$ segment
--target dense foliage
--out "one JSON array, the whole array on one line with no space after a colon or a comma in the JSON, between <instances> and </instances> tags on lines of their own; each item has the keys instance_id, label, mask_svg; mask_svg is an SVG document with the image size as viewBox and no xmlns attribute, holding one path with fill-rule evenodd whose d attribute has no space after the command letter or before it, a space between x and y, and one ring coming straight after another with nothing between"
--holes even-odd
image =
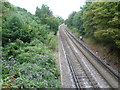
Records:
<instances>
[{"instance_id":1,"label":"dense foliage","mask_svg":"<svg viewBox=\"0 0 120 90\"><path fill-rule=\"evenodd\" d=\"M59 20L61 20L59 17L59 19L53 16L52 12L47 5L42 5L41 9L40 7L39 9L37 6L35 14L38 18L39 17L40 20L42 24L46 24L49 25L51 30L53 30L55 35L57 34L58 26L61 21ZM53 22L54 22L54 23L53 24Z\"/></svg>"},{"instance_id":2,"label":"dense foliage","mask_svg":"<svg viewBox=\"0 0 120 90\"><path fill-rule=\"evenodd\" d=\"M80 35L83 35L87 37L92 37L96 40L103 43L110 44L114 47L120 49L120 26L119 28L120 24L120 21L118 20L119 12L118 5L119 7L120 2L87 2L81 9L80 11L75 13L74 15L74 12L73 12L66 21L66 24L69 26L71 26L78 29L78 33L79 31Z\"/></svg>"},{"instance_id":3,"label":"dense foliage","mask_svg":"<svg viewBox=\"0 0 120 90\"><path fill-rule=\"evenodd\" d=\"M17 7L15 7L8 2L0 2L0 6L2 7L2 12L0 9L0 15L2 15L2 30L0 30L1 33L2 31L2 45L0 48L0 50L2 46L3 50L3 54L0 58L0 62L2 62L3 63L2 68L2 76L3 88L41 88L56 87L56 88L60 87L59 78L58 80L59 74L58 70L55 64L55 58L51 55L52 51L56 49L57 44L56 35L58 29L58 25L63 22L63 19L59 17L54 17L48 6L44 5L43 4L41 8L36 8L36 13L37 14L33 15L23 8Z\"/></svg>"}]
</instances>

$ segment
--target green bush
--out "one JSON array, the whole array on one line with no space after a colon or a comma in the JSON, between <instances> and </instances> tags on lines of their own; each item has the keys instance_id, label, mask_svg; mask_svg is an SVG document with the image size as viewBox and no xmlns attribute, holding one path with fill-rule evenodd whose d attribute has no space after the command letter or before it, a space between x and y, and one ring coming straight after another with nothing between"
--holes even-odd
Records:
<instances>
[{"instance_id":1,"label":"green bush","mask_svg":"<svg viewBox=\"0 0 120 90\"><path fill-rule=\"evenodd\" d=\"M0 32L2 32L2 36L3 40L2 42L3 50L3 54L0 58L0 62L3 62L2 69L3 88L45 88L49 87L51 88L55 87L56 88L60 87L59 78L58 80L59 74L59 72L55 64L55 60L51 53L52 53L52 48L53 50L56 46L56 36L52 34L56 34L58 26L58 19L52 15L52 13L49 9L49 7L43 5L43 7L42 11L35 16L30 13L26 10L19 7L15 7L9 3L5 2L1 2L0 5L2 5L3 9L2 14L3 15L2 20L2 31L0 28ZM39 17L39 14L44 17L42 18ZM2 48L0 45L0 49ZM39 8L38 10L35 11L39 11ZM46 11L48 12L43 12ZM45 15L48 14L47 16ZM53 33L51 34L52 31Z\"/></svg>"},{"instance_id":2,"label":"green bush","mask_svg":"<svg viewBox=\"0 0 120 90\"><path fill-rule=\"evenodd\" d=\"M55 50L56 50L58 44L57 37L58 36L55 36L52 32L48 34L48 36L47 40L48 40L46 44L50 49Z\"/></svg>"},{"instance_id":3,"label":"green bush","mask_svg":"<svg viewBox=\"0 0 120 90\"><path fill-rule=\"evenodd\" d=\"M17 54L22 53L24 52L22 51L24 50L20 49L26 45L23 43L24 42L18 39L14 42L12 42L8 44L3 48L4 53L4 57L6 54L8 57L12 55L15 57ZM18 50L19 50L19 51L18 52Z\"/></svg>"},{"instance_id":4,"label":"green bush","mask_svg":"<svg viewBox=\"0 0 120 90\"><path fill-rule=\"evenodd\" d=\"M101 30L94 32L95 39L96 39L105 43L112 43L116 44L116 45L119 49L120 45L119 43L120 41L120 34L119 29L114 29L110 28L106 30Z\"/></svg>"},{"instance_id":5,"label":"green bush","mask_svg":"<svg viewBox=\"0 0 120 90\"><path fill-rule=\"evenodd\" d=\"M15 58L13 57L8 57L8 59L6 60L4 59L2 60L3 64L3 78L4 84L9 84L6 82L13 83L10 85L14 88L39 88L56 87L60 87L60 82L58 81L59 73L58 69L56 68L55 61L52 55L49 54L52 52L48 51L47 47L44 46L39 44L38 46L32 46L23 47L22 50L23 52L20 53L15 56ZM20 52L18 48L17 50L13 50L13 52L17 51ZM33 45L32 43L34 42L31 42L32 45ZM15 44L14 42L13 47ZM10 78L11 76L12 78L12 79Z\"/></svg>"},{"instance_id":6,"label":"green bush","mask_svg":"<svg viewBox=\"0 0 120 90\"><path fill-rule=\"evenodd\" d=\"M54 67L49 68L50 66L48 65L44 66L44 69L41 63L40 62L30 63L26 63L20 64L17 62L12 61L14 60L4 61L3 59L3 84L8 85L6 88L9 88L9 84L12 88L41 88L56 87L58 88L60 84L60 82L58 80L59 73L57 69L55 69L55 65L52 66ZM14 59L13 57L12 59ZM8 65L9 63L9 67ZM5 88L4 86L3 88Z\"/></svg>"}]
</instances>

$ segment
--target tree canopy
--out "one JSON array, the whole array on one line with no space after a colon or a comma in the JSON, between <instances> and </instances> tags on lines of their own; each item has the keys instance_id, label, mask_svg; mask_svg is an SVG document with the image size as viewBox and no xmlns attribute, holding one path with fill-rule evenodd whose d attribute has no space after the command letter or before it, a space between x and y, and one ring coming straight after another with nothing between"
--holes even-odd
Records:
<instances>
[{"instance_id":1,"label":"tree canopy","mask_svg":"<svg viewBox=\"0 0 120 90\"><path fill-rule=\"evenodd\" d=\"M114 47L119 48L120 48L120 35L119 31L120 29L119 25L120 27L120 22L118 18L119 16L119 11L118 9L120 2L87 2L81 9L79 12L74 13L74 12L70 15L66 21L66 23L69 27L70 26L77 28L79 33L82 35L86 36L87 37L93 37L95 40L100 41L104 43L109 43L113 45Z\"/></svg>"}]
</instances>

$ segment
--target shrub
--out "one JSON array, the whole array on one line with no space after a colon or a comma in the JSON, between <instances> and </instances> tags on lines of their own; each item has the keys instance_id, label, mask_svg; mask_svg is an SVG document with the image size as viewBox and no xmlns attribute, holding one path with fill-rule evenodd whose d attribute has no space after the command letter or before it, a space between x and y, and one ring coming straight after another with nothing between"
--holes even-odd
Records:
<instances>
[{"instance_id":1,"label":"shrub","mask_svg":"<svg viewBox=\"0 0 120 90\"><path fill-rule=\"evenodd\" d=\"M55 50L57 47L58 41L57 43L57 38L53 33L49 33L48 36L47 40L48 39L46 46L47 45L50 49Z\"/></svg>"},{"instance_id":2,"label":"shrub","mask_svg":"<svg viewBox=\"0 0 120 90\"><path fill-rule=\"evenodd\" d=\"M106 30L101 30L94 32L95 39L99 40L97 41L103 41L101 42L107 43L116 44L114 46L119 48L120 46L119 41L120 43L120 34L119 29L114 29L110 28Z\"/></svg>"},{"instance_id":3,"label":"shrub","mask_svg":"<svg viewBox=\"0 0 120 90\"><path fill-rule=\"evenodd\" d=\"M2 68L3 72L3 85L6 85L2 88L11 88L9 87L18 88L39 88L56 87L60 87L60 82L58 81L59 73L58 69L56 68L55 61L52 55L50 54L51 52L47 47L38 41L35 42L38 43L40 44L36 45L34 43L35 41L34 40L30 43L31 44L26 46L28 47L25 47L25 43L24 45L20 40L17 40L16 43L12 43L10 44L12 48L19 46L19 48L15 49L10 49L17 56L11 56L7 58L3 58L2 60L3 64ZM23 44L24 46L20 46Z\"/></svg>"}]
</instances>

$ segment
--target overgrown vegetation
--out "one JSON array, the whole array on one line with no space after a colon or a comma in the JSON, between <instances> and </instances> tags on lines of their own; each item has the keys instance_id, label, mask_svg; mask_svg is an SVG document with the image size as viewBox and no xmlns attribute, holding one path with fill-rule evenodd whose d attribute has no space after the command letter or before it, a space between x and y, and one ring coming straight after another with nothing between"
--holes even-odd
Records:
<instances>
[{"instance_id":1,"label":"overgrown vegetation","mask_svg":"<svg viewBox=\"0 0 120 90\"><path fill-rule=\"evenodd\" d=\"M42 5L41 9L40 7L39 9L37 6L35 15L33 15L23 8L17 7L15 7L8 2L4 2L4 0L0 2L0 5L2 8L0 15L2 15L2 30L0 30L1 33L2 31L2 46L3 52L1 57L0 58L0 62L2 62L3 63L2 68L2 77L3 85L2 83L3 88L59 88L60 86L59 76L59 72L55 64L55 60L53 56L51 54L53 50L55 50L57 40L56 38L56 34L58 29L59 23L60 25L63 21L64 20L60 17L54 17L52 13L52 12L47 5Z\"/></svg>"},{"instance_id":2,"label":"overgrown vegetation","mask_svg":"<svg viewBox=\"0 0 120 90\"><path fill-rule=\"evenodd\" d=\"M95 39L97 41L107 44L111 44L113 49L114 48L120 49L120 26L119 28L120 24L120 21L118 19L119 13L119 9L118 9L120 2L87 2L82 8L81 6L81 10L78 12L73 12L68 18L65 22L66 22L66 23L69 27L73 27L77 29L77 32L79 32L79 34L84 36L85 37L91 37Z\"/></svg>"},{"instance_id":3,"label":"overgrown vegetation","mask_svg":"<svg viewBox=\"0 0 120 90\"><path fill-rule=\"evenodd\" d=\"M120 2L86 2L86 3L82 8L81 6L81 10L77 12L72 12L69 16L67 20L65 22L67 25L75 35L79 37L80 36L82 35L83 36L83 40L93 51L96 54L104 60L111 66L115 69L120 72L120 70L118 69L120 66L119 62L120 60L119 51L120 53L120 20L118 19L119 15L119 8Z\"/></svg>"}]
</instances>

